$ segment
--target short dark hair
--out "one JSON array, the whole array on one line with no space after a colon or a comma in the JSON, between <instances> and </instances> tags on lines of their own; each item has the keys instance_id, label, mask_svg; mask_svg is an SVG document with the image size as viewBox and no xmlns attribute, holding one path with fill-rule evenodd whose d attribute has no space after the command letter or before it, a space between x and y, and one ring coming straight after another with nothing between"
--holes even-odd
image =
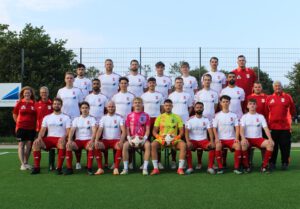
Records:
<instances>
[{"instance_id":1,"label":"short dark hair","mask_svg":"<svg viewBox=\"0 0 300 209\"><path fill-rule=\"evenodd\" d=\"M196 105L200 105L204 106L205 105L201 102L199 101L195 103L194 106L195 108Z\"/></svg>"},{"instance_id":2,"label":"short dark hair","mask_svg":"<svg viewBox=\"0 0 300 209\"><path fill-rule=\"evenodd\" d=\"M237 59L242 58L246 59L247 58L243 55L239 55L237 58Z\"/></svg>"},{"instance_id":3,"label":"short dark hair","mask_svg":"<svg viewBox=\"0 0 300 209\"><path fill-rule=\"evenodd\" d=\"M80 103L79 105L80 109L83 105L88 105L86 106L90 107L89 103L86 101L84 101Z\"/></svg>"},{"instance_id":4,"label":"short dark hair","mask_svg":"<svg viewBox=\"0 0 300 209\"><path fill-rule=\"evenodd\" d=\"M156 63L155 66L156 68L161 67L163 67L164 69L165 65L162 61L160 61Z\"/></svg>"},{"instance_id":5,"label":"short dark hair","mask_svg":"<svg viewBox=\"0 0 300 209\"><path fill-rule=\"evenodd\" d=\"M66 71L68 72L65 72L65 76L68 75L73 75L71 76L75 77L74 73L70 71Z\"/></svg>"},{"instance_id":6,"label":"short dark hair","mask_svg":"<svg viewBox=\"0 0 300 209\"><path fill-rule=\"evenodd\" d=\"M223 95L220 97L220 101L224 100L222 99L230 101L231 99L231 97L227 95Z\"/></svg>"},{"instance_id":7,"label":"short dark hair","mask_svg":"<svg viewBox=\"0 0 300 209\"><path fill-rule=\"evenodd\" d=\"M135 59L134 59L130 61L130 65L131 64L134 62L138 63L139 65L139 61Z\"/></svg>"},{"instance_id":8,"label":"short dark hair","mask_svg":"<svg viewBox=\"0 0 300 209\"><path fill-rule=\"evenodd\" d=\"M173 104L172 100L170 99L166 99L164 102L164 104L169 103L169 104Z\"/></svg>"},{"instance_id":9,"label":"short dark hair","mask_svg":"<svg viewBox=\"0 0 300 209\"><path fill-rule=\"evenodd\" d=\"M258 84L262 85L263 84L259 81L255 81L254 84Z\"/></svg>"},{"instance_id":10,"label":"short dark hair","mask_svg":"<svg viewBox=\"0 0 300 209\"><path fill-rule=\"evenodd\" d=\"M253 98L252 98L248 100L247 104L251 102L257 104L257 100Z\"/></svg>"},{"instance_id":11,"label":"short dark hair","mask_svg":"<svg viewBox=\"0 0 300 209\"><path fill-rule=\"evenodd\" d=\"M216 60L219 61L217 57L211 57L210 59L210 63L212 60Z\"/></svg>"},{"instance_id":12,"label":"short dark hair","mask_svg":"<svg viewBox=\"0 0 300 209\"><path fill-rule=\"evenodd\" d=\"M53 100L53 104L54 102L55 101L60 102L61 105L63 105L63 102L61 98L55 97Z\"/></svg>"},{"instance_id":13,"label":"short dark hair","mask_svg":"<svg viewBox=\"0 0 300 209\"><path fill-rule=\"evenodd\" d=\"M211 80L212 80L212 76L209 74L207 73L203 75L203 79L205 77L209 77L210 79Z\"/></svg>"},{"instance_id":14,"label":"short dark hair","mask_svg":"<svg viewBox=\"0 0 300 209\"><path fill-rule=\"evenodd\" d=\"M235 73L231 71L231 72L230 71L227 75L227 77L231 74L231 75L235 75L236 77L236 74Z\"/></svg>"},{"instance_id":15,"label":"short dark hair","mask_svg":"<svg viewBox=\"0 0 300 209\"><path fill-rule=\"evenodd\" d=\"M95 78L91 81L93 82L96 81L100 82L101 81L97 78Z\"/></svg>"},{"instance_id":16,"label":"short dark hair","mask_svg":"<svg viewBox=\"0 0 300 209\"><path fill-rule=\"evenodd\" d=\"M152 82L150 81L156 82L156 79L153 77L149 77L151 78L148 78L147 82Z\"/></svg>"},{"instance_id":17,"label":"short dark hair","mask_svg":"<svg viewBox=\"0 0 300 209\"><path fill-rule=\"evenodd\" d=\"M127 81L128 84L129 82L129 81L127 77L120 77L119 79L119 83L123 80Z\"/></svg>"},{"instance_id":18,"label":"short dark hair","mask_svg":"<svg viewBox=\"0 0 300 209\"><path fill-rule=\"evenodd\" d=\"M77 68L84 68L85 69L86 68L84 64L80 63L78 63L77 66Z\"/></svg>"},{"instance_id":19,"label":"short dark hair","mask_svg":"<svg viewBox=\"0 0 300 209\"><path fill-rule=\"evenodd\" d=\"M188 62L184 61L182 62L180 67L186 67L190 68L190 66Z\"/></svg>"},{"instance_id":20,"label":"short dark hair","mask_svg":"<svg viewBox=\"0 0 300 209\"><path fill-rule=\"evenodd\" d=\"M176 77L175 80L176 83L176 80L182 80L183 82L183 78L181 77Z\"/></svg>"},{"instance_id":21,"label":"short dark hair","mask_svg":"<svg viewBox=\"0 0 300 209\"><path fill-rule=\"evenodd\" d=\"M113 63L112 59L105 59L104 63L108 62L112 62Z\"/></svg>"}]
</instances>

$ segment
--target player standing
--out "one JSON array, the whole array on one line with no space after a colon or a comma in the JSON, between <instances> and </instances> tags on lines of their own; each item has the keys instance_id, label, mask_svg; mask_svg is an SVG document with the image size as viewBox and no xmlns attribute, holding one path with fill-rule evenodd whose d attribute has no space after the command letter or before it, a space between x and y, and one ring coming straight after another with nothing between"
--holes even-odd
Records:
<instances>
[{"instance_id":1,"label":"player standing","mask_svg":"<svg viewBox=\"0 0 300 209\"><path fill-rule=\"evenodd\" d=\"M138 73L139 66L139 62L136 60L131 60L130 65L130 73L126 76L128 79L129 80L128 91L134 94L135 96L139 97L145 92L147 87L147 83L145 77Z\"/></svg>"},{"instance_id":2,"label":"player standing","mask_svg":"<svg viewBox=\"0 0 300 209\"><path fill-rule=\"evenodd\" d=\"M45 86L44 86L40 88L40 99L39 101L35 103L35 107L37 115L37 119L36 130L38 132L40 131L43 119L45 116L51 114L53 111L52 106L52 102L49 98L49 91L47 87Z\"/></svg>"},{"instance_id":3,"label":"player standing","mask_svg":"<svg viewBox=\"0 0 300 209\"><path fill-rule=\"evenodd\" d=\"M82 91L83 97L84 99L92 90L92 84L91 80L85 77L85 69L86 71L85 65L81 64L78 64L77 67L76 71L77 75L74 81L74 87L78 88Z\"/></svg>"},{"instance_id":4,"label":"player standing","mask_svg":"<svg viewBox=\"0 0 300 209\"><path fill-rule=\"evenodd\" d=\"M182 74L181 78L183 79L183 83L184 83L183 87L183 91L187 93L188 93L193 99L195 94L198 90L198 83L195 77L190 75L189 73L190 69L190 66L188 62L182 62L180 68L180 70Z\"/></svg>"},{"instance_id":5,"label":"player standing","mask_svg":"<svg viewBox=\"0 0 300 209\"><path fill-rule=\"evenodd\" d=\"M156 73L155 77L156 81L156 86L155 90L159 92L163 95L164 99L167 99L169 94L172 92L172 81L170 77L164 75L165 65L163 62L159 61L160 62L157 62L155 66L156 68Z\"/></svg>"}]
</instances>

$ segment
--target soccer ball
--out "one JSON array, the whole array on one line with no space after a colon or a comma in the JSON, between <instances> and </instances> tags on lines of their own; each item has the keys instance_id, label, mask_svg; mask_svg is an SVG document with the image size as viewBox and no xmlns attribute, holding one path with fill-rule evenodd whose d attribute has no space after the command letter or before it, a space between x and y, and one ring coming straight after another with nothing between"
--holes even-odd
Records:
<instances>
[{"instance_id":1,"label":"soccer ball","mask_svg":"<svg viewBox=\"0 0 300 209\"><path fill-rule=\"evenodd\" d=\"M170 134L167 134L165 137L165 141L167 146L169 146L173 140L174 138L175 137Z\"/></svg>"},{"instance_id":2,"label":"soccer ball","mask_svg":"<svg viewBox=\"0 0 300 209\"><path fill-rule=\"evenodd\" d=\"M131 145L132 144L136 147L138 147L142 144L143 140L142 138L138 136L134 136L131 141Z\"/></svg>"}]
</instances>

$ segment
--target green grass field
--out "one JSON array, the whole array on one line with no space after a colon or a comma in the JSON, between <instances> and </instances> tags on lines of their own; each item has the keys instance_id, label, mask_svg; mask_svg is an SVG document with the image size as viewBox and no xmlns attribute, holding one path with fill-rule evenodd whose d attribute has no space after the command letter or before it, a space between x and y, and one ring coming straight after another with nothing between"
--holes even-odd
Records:
<instances>
[{"instance_id":1,"label":"green grass field","mask_svg":"<svg viewBox=\"0 0 300 209\"><path fill-rule=\"evenodd\" d=\"M127 176L113 176L111 171L107 170L103 176L87 176L84 171L76 172L71 176L58 176L53 172L48 172L47 167L48 154L43 151L42 170L40 175L32 176L29 171L20 171L16 150L0 150L0 208L4 209L11 208L15 209L20 208L32 209L37 208L54 208L59 209L74 208L81 208L85 209L92 208L139 208L143 209L150 208L168 208L172 209L181 208L205 208L236 209L250 208L295 209L300 208L300 183L299 179L300 173L300 148L294 148L291 156L292 162L288 171L277 170L270 174L262 174L259 172L260 158L260 154L256 152L254 161L256 168L251 174L236 175L231 172L230 167L224 175L210 175L206 174L204 169L188 176L178 176L173 170L162 171L161 175L157 176L142 176L139 170L132 172ZM232 154L229 154L229 164L232 165ZM206 167L206 154L205 152L203 161ZM83 161L85 164L85 157Z\"/></svg>"}]
</instances>

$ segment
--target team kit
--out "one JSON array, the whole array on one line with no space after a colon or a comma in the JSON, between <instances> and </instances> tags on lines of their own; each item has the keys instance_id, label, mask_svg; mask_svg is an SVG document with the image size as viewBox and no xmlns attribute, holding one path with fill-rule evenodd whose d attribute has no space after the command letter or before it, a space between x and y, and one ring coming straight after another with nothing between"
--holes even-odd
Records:
<instances>
[{"instance_id":1,"label":"team kit","mask_svg":"<svg viewBox=\"0 0 300 209\"><path fill-rule=\"evenodd\" d=\"M58 155L56 169L57 174L73 175L73 168L81 169L81 151L86 149L87 155L86 167L88 175L103 175L108 165L108 150L113 149L113 164L111 168L113 175L127 175L133 167L133 155L138 149L143 157L141 168L142 175L158 175L165 165L161 163L161 149L169 150L172 159L170 165L180 175L191 174L197 169L202 169L202 153L208 153L208 161L206 170L208 174L223 174L227 169L227 152L231 151L233 155L233 173L238 174L248 173L252 171L252 164L253 148L261 149L262 157L260 169L262 173L268 173L276 168L276 163L279 147L281 152L281 169L288 169L291 145L291 122L295 112L295 107L292 97L283 91L281 83L277 80L273 84L274 94L268 95L263 93L262 84L258 82L254 71L246 66L246 56L240 55L237 59L238 67L226 75L218 69L218 58L213 56L210 60L211 70L203 75L199 86L196 78L190 75L190 67L188 62L182 62L180 68L181 75L173 80L164 74L165 66L163 62L156 62L156 75L147 79L139 73L139 62L135 60L130 61L130 71L128 75L121 76L113 72L113 62L110 58L105 60L105 71L96 78L91 80L85 77L85 67L82 63L77 65L76 76L71 72L65 72L65 87L61 88L53 100L49 100L49 90L45 85L39 89L40 100L36 102L33 89L28 86L23 88L20 94L20 99L13 111L13 117L16 122L16 136L19 143L18 153L21 164L20 170L31 170L31 174L40 174L41 150L57 149ZM193 165L192 152L196 151L197 164ZM33 156L33 167L27 163L31 152ZM97 161L97 170L93 169L93 160ZM73 153L75 154L77 164L73 164ZM149 171L149 163L152 163L153 170ZM65 169L61 169L66 160Z\"/></svg>"}]
</instances>

